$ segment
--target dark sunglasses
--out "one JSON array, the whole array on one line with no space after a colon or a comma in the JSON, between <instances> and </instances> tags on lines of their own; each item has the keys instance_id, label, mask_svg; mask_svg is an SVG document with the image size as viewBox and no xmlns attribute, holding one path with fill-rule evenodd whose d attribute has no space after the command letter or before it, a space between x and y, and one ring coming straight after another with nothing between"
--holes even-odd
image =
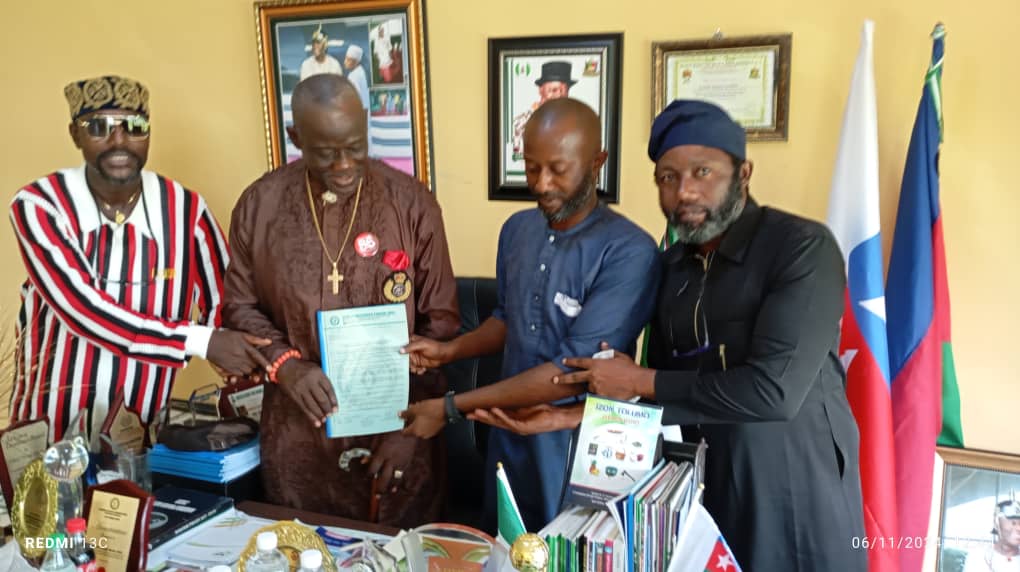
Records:
<instances>
[{"instance_id":1,"label":"dark sunglasses","mask_svg":"<svg viewBox=\"0 0 1020 572\"><path fill-rule=\"evenodd\" d=\"M78 125L84 128L89 137L100 140L108 138L118 126L122 127L126 136L133 139L145 139L149 137L150 123L146 117L139 115L116 116L100 115L84 120L78 120Z\"/></svg>"}]
</instances>

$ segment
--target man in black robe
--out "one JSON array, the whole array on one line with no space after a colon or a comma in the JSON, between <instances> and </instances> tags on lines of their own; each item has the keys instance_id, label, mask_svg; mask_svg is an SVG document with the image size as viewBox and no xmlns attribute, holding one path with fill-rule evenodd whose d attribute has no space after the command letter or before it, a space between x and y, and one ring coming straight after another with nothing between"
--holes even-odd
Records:
<instances>
[{"instance_id":1,"label":"man in black robe","mask_svg":"<svg viewBox=\"0 0 1020 572\"><path fill-rule=\"evenodd\" d=\"M704 502L744 571L864 571L868 565L866 551L853 548L865 533L858 461L859 434L845 394L845 375L838 353L845 284L843 257L826 226L759 204L747 194L753 166L747 159L744 130L716 106L703 102L676 100L655 119L648 148L672 245L663 253L663 275L649 337L648 369L619 353L612 359L571 358L564 363L583 370L553 378L557 383L587 383L590 392L623 399L637 396L663 405L665 424L683 424L685 441L707 440ZM493 411L473 417L525 432L541 425L534 415Z\"/></svg>"}]
</instances>

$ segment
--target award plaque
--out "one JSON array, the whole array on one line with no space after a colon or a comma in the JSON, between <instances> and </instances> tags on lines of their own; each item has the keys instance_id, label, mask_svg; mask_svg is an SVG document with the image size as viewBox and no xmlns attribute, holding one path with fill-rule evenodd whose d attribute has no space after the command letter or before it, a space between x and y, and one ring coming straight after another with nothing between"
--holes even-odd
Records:
<instances>
[{"instance_id":1,"label":"award plaque","mask_svg":"<svg viewBox=\"0 0 1020 572\"><path fill-rule=\"evenodd\" d=\"M10 506L11 519L14 535L24 555L29 558L37 558L42 556L46 550L44 540L56 531L58 506L57 481L46 472L42 460L38 459L29 463L22 473L14 489L13 502Z\"/></svg>"},{"instance_id":2,"label":"award plaque","mask_svg":"<svg viewBox=\"0 0 1020 572\"><path fill-rule=\"evenodd\" d=\"M278 539L278 548L288 559L292 570L300 568L299 556L302 551L309 549L317 549L323 555L322 570L336 570L333 557L322 538L312 529L294 521L281 521L258 529L250 538L238 561L238 572L246 572L246 564L248 559L256 553L256 539L259 533L271 531L275 533Z\"/></svg>"},{"instance_id":3,"label":"award plaque","mask_svg":"<svg viewBox=\"0 0 1020 572\"><path fill-rule=\"evenodd\" d=\"M46 418L29 421L21 422L0 431L0 486L6 506L11 507L13 502L14 487L26 467L34 460L41 459L47 447L49 426Z\"/></svg>"},{"instance_id":4,"label":"award plaque","mask_svg":"<svg viewBox=\"0 0 1020 572\"><path fill-rule=\"evenodd\" d=\"M91 487L87 493L86 508L89 538L99 539L94 548L97 566L107 572L122 572L145 570L147 554L149 524L154 504L154 497L128 480L115 480L108 483Z\"/></svg>"},{"instance_id":5,"label":"award plaque","mask_svg":"<svg viewBox=\"0 0 1020 572\"><path fill-rule=\"evenodd\" d=\"M118 453L122 451L141 452L145 445L147 429L140 416L137 412L127 407L121 391L112 404L102 426L100 434L106 439L101 439L103 451L109 453Z\"/></svg>"}]
</instances>

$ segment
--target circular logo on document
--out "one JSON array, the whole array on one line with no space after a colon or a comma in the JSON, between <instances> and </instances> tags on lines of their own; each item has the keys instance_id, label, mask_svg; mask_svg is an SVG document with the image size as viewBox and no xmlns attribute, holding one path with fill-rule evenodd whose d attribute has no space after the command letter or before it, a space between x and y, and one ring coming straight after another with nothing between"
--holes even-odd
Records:
<instances>
[{"instance_id":1,"label":"circular logo on document","mask_svg":"<svg viewBox=\"0 0 1020 572\"><path fill-rule=\"evenodd\" d=\"M150 524L149 526L150 530L158 528L164 526L169 521L169 517L165 513L157 511L152 512Z\"/></svg>"}]
</instances>

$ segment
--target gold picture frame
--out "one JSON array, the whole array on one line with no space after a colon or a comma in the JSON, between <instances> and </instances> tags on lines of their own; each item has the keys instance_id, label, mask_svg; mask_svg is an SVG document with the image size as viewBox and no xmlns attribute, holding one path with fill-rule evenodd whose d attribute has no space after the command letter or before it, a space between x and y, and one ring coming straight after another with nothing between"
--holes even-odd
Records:
<instances>
[{"instance_id":1,"label":"gold picture frame","mask_svg":"<svg viewBox=\"0 0 1020 572\"><path fill-rule=\"evenodd\" d=\"M44 540L56 531L56 523L58 507L58 482L46 472L42 459L37 459L26 467L14 489L14 499L10 510L13 532L23 555L29 558L38 558L44 555L46 550Z\"/></svg>"},{"instance_id":2,"label":"gold picture frame","mask_svg":"<svg viewBox=\"0 0 1020 572\"><path fill-rule=\"evenodd\" d=\"M652 118L674 99L702 99L719 105L744 127L749 141L784 141L788 139L790 81L792 33L725 38L720 35L709 39L653 42L652 47Z\"/></svg>"},{"instance_id":3,"label":"gold picture frame","mask_svg":"<svg viewBox=\"0 0 1020 572\"><path fill-rule=\"evenodd\" d=\"M291 123L289 99L294 86L302 78L315 73L336 73L337 68L354 83L369 116L369 155L413 176L434 191L434 174L431 140L424 0L262 0L254 4L268 166L272 169L297 159L300 153L287 138L286 129ZM351 46L357 46L360 59L354 67L347 67Z\"/></svg>"},{"instance_id":4,"label":"gold picture frame","mask_svg":"<svg viewBox=\"0 0 1020 572\"><path fill-rule=\"evenodd\" d=\"M1000 503L1007 503L1013 500L1020 501L1020 455L980 450L937 447L937 453L943 462L942 483L938 499L938 529L930 532L929 537L938 538L936 571L959 572L963 570L967 558L980 558L993 549L993 529L997 528Z\"/></svg>"},{"instance_id":5,"label":"gold picture frame","mask_svg":"<svg viewBox=\"0 0 1020 572\"><path fill-rule=\"evenodd\" d=\"M245 572L247 560L257 552L256 541L258 535L263 532L274 532L278 540L278 548L288 559L293 570L300 568L299 558L302 551L310 549L318 549L323 557L322 567L325 572L336 572L336 564L324 541L314 530L295 521L281 521L262 527L253 534L241 554L238 563L238 572Z\"/></svg>"}]
</instances>

